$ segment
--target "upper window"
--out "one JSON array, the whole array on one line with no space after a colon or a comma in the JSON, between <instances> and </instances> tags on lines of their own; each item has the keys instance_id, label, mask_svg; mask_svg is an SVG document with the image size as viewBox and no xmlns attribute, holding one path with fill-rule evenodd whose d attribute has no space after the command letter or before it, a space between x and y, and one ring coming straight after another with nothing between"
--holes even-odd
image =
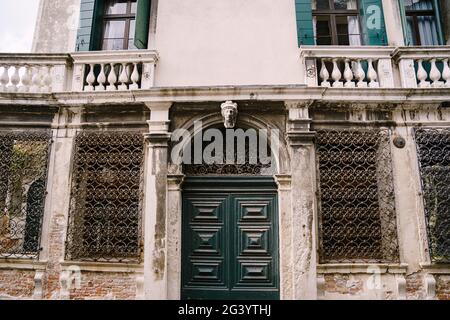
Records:
<instances>
[{"instance_id":1,"label":"upper window","mask_svg":"<svg viewBox=\"0 0 450 320\"><path fill-rule=\"evenodd\" d=\"M406 30L407 44L412 45L424 46L429 45L439 45L439 40L437 28L437 21L432 0L406 0L405 3L406 23L407 21Z\"/></svg>"},{"instance_id":2,"label":"upper window","mask_svg":"<svg viewBox=\"0 0 450 320\"><path fill-rule=\"evenodd\" d=\"M358 7L357 0L316 0L312 1L314 33L317 45L361 45L361 35L359 22Z\"/></svg>"},{"instance_id":3,"label":"upper window","mask_svg":"<svg viewBox=\"0 0 450 320\"><path fill-rule=\"evenodd\" d=\"M134 44L134 39L136 24L137 0L106 0L105 10L103 18L102 50L118 50L137 49Z\"/></svg>"}]
</instances>

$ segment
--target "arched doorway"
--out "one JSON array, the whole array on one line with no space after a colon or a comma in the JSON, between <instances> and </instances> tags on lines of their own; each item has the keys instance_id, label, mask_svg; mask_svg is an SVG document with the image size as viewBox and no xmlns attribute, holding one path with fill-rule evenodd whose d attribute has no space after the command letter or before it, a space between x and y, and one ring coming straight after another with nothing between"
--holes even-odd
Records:
<instances>
[{"instance_id":1,"label":"arched doorway","mask_svg":"<svg viewBox=\"0 0 450 320\"><path fill-rule=\"evenodd\" d=\"M184 150L190 150L191 163L182 165L185 176L182 200L182 260L181 299L279 299L280 295L279 267L278 202L277 186L273 177L277 169L268 139L264 141L258 140L257 145L250 135L260 132L242 123L238 123L238 129L232 129L234 133L238 132L246 134L245 148L238 149L243 140L226 138L231 129L224 129L219 122L205 130L216 130L214 134L209 134L203 130L196 132L190 143L185 146ZM207 135L217 137L219 133L223 136L223 144L210 154L216 161L194 161L195 150L210 151L212 139L202 139ZM234 151L233 155L235 163L226 162L230 144L233 140ZM272 158L270 164L262 158L260 150L268 152L265 156ZM202 144L200 148L195 146L200 140ZM240 155L244 150L245 158Z\"/></svg>"}]
</instances>

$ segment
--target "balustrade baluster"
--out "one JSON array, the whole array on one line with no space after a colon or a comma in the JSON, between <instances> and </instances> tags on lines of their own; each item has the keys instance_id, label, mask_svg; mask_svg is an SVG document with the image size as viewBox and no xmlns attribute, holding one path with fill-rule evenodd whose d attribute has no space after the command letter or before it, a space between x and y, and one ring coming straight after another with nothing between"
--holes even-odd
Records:
<instances>
[{"instance_id":1,"label":"balustrade baluster","mask_svg":"<svg viewBox=\"0 0 450 320\"><path fill-rule=\"evenodd\" d=\"M357 83L357 87L364 88L368 87L367 86L367 82L363 81L365 80L365 74L364 70L362 66L361 59L358 59L356 65L356 71L355 76L358 81Z\"/></svg>"},{"instance_id":2,"label":"balustrade baluster","mask_svg":"<svg viewBox=\"0 0 450 320\"><path fill-rule=\"evenodd\" d=\"M130 89L137 90L135 89L139 89L139 87L138 82L140 77L138 68L138 64L137 63L133 63L133 71L131 75L131 79L132 83L130 86Z\"/></svg>"},{"instance_id":3,"label":"balustrade baluster","mask_svg":"<svg viewBox=\"0 0 450 320\"><path fill-rule=\"evenodd\" d=\"M109 85L107 86L107 90L109 91L113 91L117 90L116 84L117 82L117 77L114 65L113 63L110 63L110 71L108 75L108 81Z\"/></svg>"},{"instance_id":4,"label":"balustrade baluster","mask_svg":"<svg viewBox=\"0 0 450 320\"><path fill-rule=\"evenodd\" d=\"M321 61L322 65L321 67L320 76L322 80L321 85L323 87L330 87L330 83L328 80L330 76L325 64L325 59L322 59Z\"/></svg>"},{"instance_id":5,"label":"balustrade baluster","mask_svg":"<svg viewBox=\"0 0 450 320\"><path fill-rule=\"evenodd\" d=\"M369 85L369 87L374 88L379 88L378 75L373 66L373 59L368 59L368 79L370 80Z\"/></svg>"},{"instance_id":6,"label":"balustrade baluster","mask_svg":"<svg viewBox=\"0 0 450 320\"><path fill-rule=\"evenodd\" d=\"M100 72L97 78L98 85L95 88L96 91L105 91L106 76L105 71L105 65L106 64L102 63L100 64L101 68Z\"/></svg>"},{"instance_id":7,"label":"balustrade baluster","mask_svg":"<svg viewBox=\"0 0 450 320\"><path fill-rule=\"evenodd\" d=\"M21 81L22 85L19 89L19 91L24 92L29 92L32 78L31 71L31 67L28 65L24 65L24 72L21 78Z\"/></svg>"},{"instance_id":8,"label":"balustrade baluster","mask_svg":"<svg viewBox=\"0 0 450 320\"><path fill-rule=\"evenodd\" d=\"M4 68L2 73L0 77L0 91L3 92L7 91L7 87L9 83L10 79L9 78L9 66L7 65L2 65L3 69Z\"/></svg>"},{"instance_id":9,"label":"balustrade baluster","mask_svg":"<svg viewBox=\"0 0 450 320\"><path fill-rule=\"evenodd\" d=\"M346 80L345 83L345 87L355 87L355 83L351 80L353 80L353 73L350 67L350 60L346 58L345 62L344 79Z\"/></svg>"},{"instance_id":10,"label":"balustrade baluster","mask_svg":"<svg viewBox=\"0 0 450 320\"><path fill-rule=\"evenodd\" d=\"M342 74L338 66L338 60L339 59L335 58L333 60L333 65L332 78L334 82L333 83L333 87L343 87L343 82L340 81Z\"/></svg>"},{"instance_id":11,"label":"balustrade baluster","mask_svg":"<svg viewBox=\"0 0 450 320\"><path fill-rule=\"evenodd\" d=\"M426 80L428 76L428 75L424 68L423 67L423 59L419 59L417 62L418 66L417 74L417 78L419 81L419 87L421 88L425 88L430 86L430 83L427 81Z\"/></svg>"},{"instance_id":12,"label":"balustrade baluster","mask_svg":"<svg viewBox=\"0 0 450 320\"><path fill-rule=\"evenodd\" d=\"M96 80L95 74L94 71L94 64L89 64L90 68L89 74L88 74L86 78L86 83L87 81L88 85L89 86L85 87L85 91L94 91L94 84Z\"/></svg>"},{"instance_id":13,"label":"balustrade baluster","mask_svg":"<svg viewBox=\"0 0 450 320\"><path fill-rule=\"evenodd\" d=\"M445 81L445 85L446 87L450 87L450 74L449 59L444 59L443 62L444 66L442 74L442 77Z\"/></svg>"},{"instance_id":14,"label":"balustrade baluster","mask_svg":"<svg viewBox=\"0 0 450 320\"><path fill-rule=\"evenodd\" d=\"M439 80L441 79L441 73L437 67L436 64L436 59L431 59L430 80L431 79L432 81L432 86L435 87L441 87L443 86L443 82Z\"/></svg>"},{"instance_id":15,"label":"balustrade baluster","mask_svg":"<svg viewBox=\"0 0 450 320\"><path fill-rule=\"evenodd\" d=\"M119 82L121 83L119 86L119 90L127 90L128 88L127 84L129 80L127 73L127 65L126 63L122 63L122 69L119 78Z\"/></svg>"}]
</instances>

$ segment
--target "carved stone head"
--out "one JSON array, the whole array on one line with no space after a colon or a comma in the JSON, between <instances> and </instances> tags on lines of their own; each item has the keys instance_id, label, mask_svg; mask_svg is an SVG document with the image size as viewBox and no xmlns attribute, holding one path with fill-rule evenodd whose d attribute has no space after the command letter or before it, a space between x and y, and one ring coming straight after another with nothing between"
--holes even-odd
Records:
<instances>
[{"instance_id":1,"label":"carved stone head","mask_svg":"<svg viewBox=\"0 0 450 320\"><path fill-rule=\"evenodd\" d=\"M232 101L227 101L221 105L222 115L224 119L224 125L226 129L231 129L235 127L238 112L237 107L237 103L233 103Z\"/></svg>"}]
</instances>

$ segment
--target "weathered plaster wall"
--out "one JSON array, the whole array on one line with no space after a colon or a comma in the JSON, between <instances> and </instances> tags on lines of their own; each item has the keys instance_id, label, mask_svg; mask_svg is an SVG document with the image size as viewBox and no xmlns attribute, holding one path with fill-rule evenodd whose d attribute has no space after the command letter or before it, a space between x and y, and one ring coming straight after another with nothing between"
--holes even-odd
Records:
<instances>
[{"instance_id":1,"label":"weathered plaster wall","mask_svg":"<svg viewBox=\"0 0 450 320\"><path fill-rule=\"evenodd\" d=\"M38 53L60 53L73 52L75 49L76 35L79 23L80 7L80 0L41 0L37 19L32 51Z\"/></svg>"}]
</instances>

